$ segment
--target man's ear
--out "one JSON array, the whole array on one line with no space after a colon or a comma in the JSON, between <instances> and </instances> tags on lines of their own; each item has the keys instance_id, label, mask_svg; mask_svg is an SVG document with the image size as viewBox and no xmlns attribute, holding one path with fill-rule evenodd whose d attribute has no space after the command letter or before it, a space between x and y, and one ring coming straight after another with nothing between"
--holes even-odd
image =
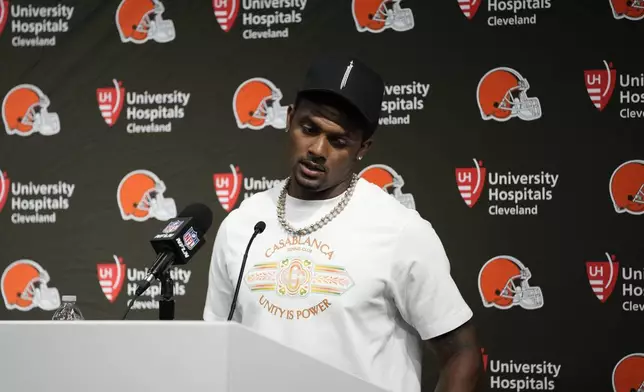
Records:
<instances>
[{"instance_id":1,"label":"man's ear","mask_svg":"<svg viewBox=\"0 0 644 392\"><path fill-rule=\"evenodd\" d=\"M373 141L371 137L361 143L361 146L358 151L356 155L356 159L360 160L364 158L364 157L370 149L372 145Z\"/></svg>"}]
</instances>

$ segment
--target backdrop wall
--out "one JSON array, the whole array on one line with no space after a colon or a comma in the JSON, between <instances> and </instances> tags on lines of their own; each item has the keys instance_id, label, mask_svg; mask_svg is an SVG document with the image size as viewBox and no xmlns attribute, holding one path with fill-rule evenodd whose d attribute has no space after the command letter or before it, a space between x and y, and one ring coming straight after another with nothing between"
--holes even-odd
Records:
<instances>
[{"instance_id":1,"label":"backdrop wall","mask_svg":"<svg viewBox=\"0 0 644 392\"><path fill-rule=\"evenodd\" d=\"M119 319L155 255L148 241L182 208L195 201L207 203L216 214L206 245L188 266L175 270L177 319L201 319L210 253L217 226L244 198L287 176L287 147L283 116L311 59L326 49L358 55L382 74L388 85L374 148L362 162L361 172L434 224L451 260L453 276L473 310L484 350L487 383L490 390L635 391L644 381L644 243L641 239L644 215L644 116L643 5L626 1L498 0L402 1L398 2L297 0L251 1L214 0L14 1L0 1L0 93L4 131L0 135L0 261L4 306L0 306L0 319L51 319L53 302L62 295L73 294L87 319ZM157 319L158 285L135 303L130 319ZM543 304L508 300L499 289L511 279L520 289L539 288ZM143 213L132 206L146 197L166 200L160 213ZM435 372L425 374L427 384L435 381ZM33 300L30 287L41 297Z\"/></svg>"}]
</instances>

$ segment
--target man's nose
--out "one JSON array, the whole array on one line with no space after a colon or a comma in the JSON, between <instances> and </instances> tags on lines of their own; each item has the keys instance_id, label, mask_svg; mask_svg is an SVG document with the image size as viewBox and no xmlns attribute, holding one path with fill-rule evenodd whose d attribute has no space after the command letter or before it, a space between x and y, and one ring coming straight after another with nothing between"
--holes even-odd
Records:
<instances>
[{"instance_id":1,"label":"man's nose","mask_svg":"<svg viewBox=\"0 0 644 392\"><path fill-rule=\"evenodd\" d=\"M326 152L327 146L326 139L322 136L318 136L309 147L308 152L309 150L309 154L317 157L321 157L325 158L326 156Z\"/></svg>"}]
</instances>

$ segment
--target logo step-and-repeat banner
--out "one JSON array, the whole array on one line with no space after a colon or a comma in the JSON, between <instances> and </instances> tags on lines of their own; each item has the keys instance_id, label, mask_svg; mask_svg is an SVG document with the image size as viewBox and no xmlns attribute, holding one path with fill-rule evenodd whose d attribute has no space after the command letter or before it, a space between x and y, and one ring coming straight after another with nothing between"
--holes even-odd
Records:
<instances>
[{"instance_id":1,"label":"logo step-and-repeat banner","mask_svg":"<svg viewBox=\"0 0 644 392\"><path fill-rule=\"evenodd\" d=\"M637 0L600 0L582 3L557 0L456 0L436 2L416 0L148 0L74 1L0 0L0 91L2 122L0 137L0 319L50 319L63 294L74 294L87 319L120 319L155 256L149 240L190 202L206 202L216 214L207 245L189 264L172 269L178 319L201 319L211 247L219 223L245 199L272 187L288 175L286 113L309 62L326 50L354 53L378 70L387 82L375 144L357 173L430 221L439 233L452 263L453 276L476 316L488 389L502 391L641 391L644 387L644 245L644 59L644 2ZM157 319L160 291L157 283L133 304L130 318Z\"/></svg>"}]
</instances>

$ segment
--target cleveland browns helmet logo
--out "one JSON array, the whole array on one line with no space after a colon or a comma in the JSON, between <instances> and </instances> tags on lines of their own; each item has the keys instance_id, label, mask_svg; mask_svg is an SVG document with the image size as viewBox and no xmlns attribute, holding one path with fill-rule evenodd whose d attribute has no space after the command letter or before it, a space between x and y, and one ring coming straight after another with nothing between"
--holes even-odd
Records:
<instances>
[{"instance_id":1,"label":"cleveland browns helmet logo","mask_svg":"<svg viewBox=\"0 0 644 392\"><path fill-rule=\"evenodd\" d=\"M58 134L60 130L60 122L58 114L47 112L50 105L50 99L37 87L30 84L21 84L11 89L6 95L2 103L2 117L7 134L12 135L28 136L37 133L47 136Z\"/></svg>"},{"instance_id":2,"label":"cleveland browns helmet logo","mask_svg":"<svg viewBox=\"0 0 644 392\"><path fill-rule=\"evenodd\" d=\"M477 100L481 115L484 120L494 120L503 122L515 117L527 121L539 119L542 114L541 106L538 98L527 96L527 91L530 87L528 81L519 74L516 70L505 67L498 67L487 72L480 80L477 89Z\"/></svg>"},{"instance_id":3,"label":"cleveland browns helmet logo","mask_svg":"<svg viewBox=\"0 0 644 392\"><path fill-rule=\"evenodd\" d=\"M614 392L644 392L644 353L633 353L622 358L616 365L613 371L612 382Z\"/></svg>"},{"instance_id":4,"label":"cleveland browns helmet logo","mask_svg":"<svg viewBox=\"0 0 644 392\"><path fill-rule=\"evenodd\" d=\"M116 14L116 24L122 43L131 42L137 44L142 44L151 40L161 43L166 43L175 39L176 33L173 21L161 18L165 10L160 0L122 0L117 9Z\"/></svg>"},{"instance_id":5,"label":"cleveland browns helmet logo","mask_svg":"<svg viewBox=\"0 0 644 392\"><path fill-rule=\"evenodd\" d=\"M147 170L136 170L127 174L121 181L118 187L117 194L117 201L121 215L124 220L132 220L140 222L153 218L164 221L177 217L177 209L174 199L163 197L167 186L159 179L157 175Z\"/></svg>"},{"instance_id":6,"label":"cleveland browns helmet logo","mask_svg":"<svg viewBox=\"0 0 644 392\"><path fill-rule=\"evenodd\" d=\"M626 19L635 21L640 20L644 18L644 0L609 0L613 13L614 19Z\"/></svg>"},{"instance_id":7,"label":"cleveland browns helmet logo","mask_svg":"<svg viewBox=\"0 0 644 392\"><path fill-rule=\"evenodd\" d=\"M541 308L544 302L542 293L539 287L530 286L528 282L531 277L531 272L517 259L511 256L497 256L487 261L480 270L478 281L479 290L484 306L488 308L492 307L503 310L508 309L514 306L519 306L525 309L530 310Z\"/></svg>"},{"instance_id":8,"label":"cleveland browns helmet logo","mask_svg":"<svg viewBox=\"0 0 644 392\"><path fill-rule=\"evenodd\" d=\"M611 177L609 191L616 213L628 213L634 215L639 215L644 214L644 160L632 160L623 163L614 171Z\"/></svg>"},{"instance_id":9,"label":"cleveland browns helmet logo","mask_svg":"<svg viewBox=\"0 0 644 392\"><path fill-rule=\"evenodd\" d=\"M26 259L23 259L12 262L4 271L0 281L0 286L5 305L8 310L28 311L34 308L38 308L44 310L49 311L57 309L60 305L60 296L57 288L49 287L50 277L47 271L34 261Z\"/></svg>"},{"instance_id":10,"label":"cleveland browns helmet logo","mask_svg":"<svg viewBox=\"0 0 644 392\"><path fill-rule=\"evenodd\" d=\"M374 164L363 169L359 174L360 177L378 186L391 195L402 204L408 208L415 209L415 201L413 195L408 193L403 193L402 188L405 183L403 178L392 168L386 165L378 164Z\"/></svg>"},{"instance_id":11,"label":"cleveland browns helmet logo","mask_svg":"<svg viewBox=\"0 0 644 392\"><path fill-rule=\"evenodd\" d=\"M352 10L354 21L359 32L364 32L379 33L389 29L396 31L403 32L413 29L414 25L414 17L410 8L403 9L400 4L401 0L352 0Z\"/></svg>"},{"instance_id":12,"label":"cleveland browns helmet logo","mask_svg":"<svg viewBox=\"0 0 644 392\"><path fill-rule=\"evenodd\" d=\"M254 130L258 130L268 126L278 129L286 129L287 111L288 108L281 105L280 101L283 97L282 92L269 80L257 77L245 81L236 89L233 99L233 111L237 124L240 129L246 128Z\"/></svg>"}]
</instances>

